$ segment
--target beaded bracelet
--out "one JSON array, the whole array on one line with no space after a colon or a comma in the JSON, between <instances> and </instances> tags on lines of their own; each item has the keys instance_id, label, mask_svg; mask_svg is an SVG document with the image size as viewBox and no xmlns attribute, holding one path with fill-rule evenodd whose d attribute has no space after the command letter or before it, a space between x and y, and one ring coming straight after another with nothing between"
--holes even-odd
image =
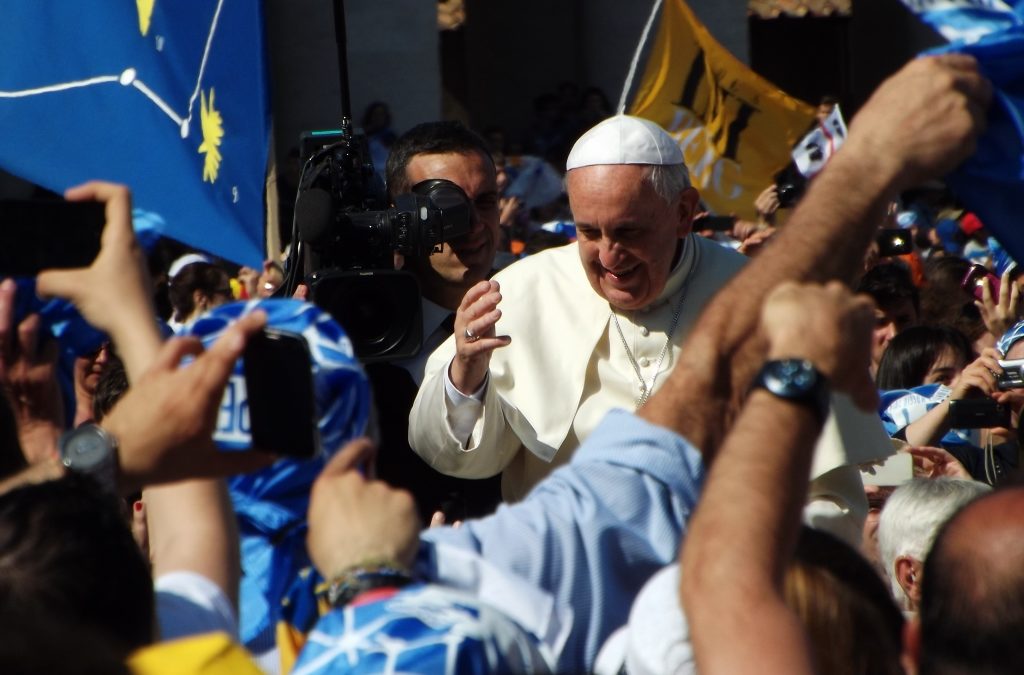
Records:
<instances>
[{"instance_id":1,"label":"beaded bracelet","mask_svg":"<svg viewBox=\"0 0 1024 675\"><path fill-rule=\"evenodd\" d=\"M384 564L380 565L366 565L350 568L331 579L327 591L326 597L330 606L337 608L343 607L364 592L380 588L401 588L412 582L412 578L407 571L396 566Z\"/></svg>"}]
</instances>

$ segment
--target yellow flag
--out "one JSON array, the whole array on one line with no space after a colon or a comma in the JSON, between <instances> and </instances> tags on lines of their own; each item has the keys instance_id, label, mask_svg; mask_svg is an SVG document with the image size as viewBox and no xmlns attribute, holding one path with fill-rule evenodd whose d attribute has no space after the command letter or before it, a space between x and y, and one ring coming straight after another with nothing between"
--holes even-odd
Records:
<instances>
[{"instance_id":1,"label":"yellow flag","mask_svg":"<svg viewBox=\"0 0 1024 675\"><path fill-rule=\"evenodd\" d=\"M757 195L772 183L775 173L789 163L791 148L808 129L814 117L814 108L789 96L752 71L717 42L682 0L665 0L658 34L642 80L629 112L656 122L678 140L695 185L710 208L718 214L736 214L744 218L755 218L753 203Z\"/></svg>"}]
</instances>

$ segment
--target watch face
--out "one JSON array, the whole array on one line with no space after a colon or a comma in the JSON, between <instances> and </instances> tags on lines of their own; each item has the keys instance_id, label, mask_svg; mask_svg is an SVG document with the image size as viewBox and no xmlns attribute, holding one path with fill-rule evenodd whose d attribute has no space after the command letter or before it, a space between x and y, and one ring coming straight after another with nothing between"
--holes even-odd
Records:
<instances>
[{"instance_id":1,"label":"watch face","mask_svg":"<svg viewBox=\"0 0 1024 675\"><path fill-rule=\"evenodd\" d=\"M771 362L769 371L766 375L766 379L771 378L774 391L777 386L781 390L794 393L805 392L813 388L818 378L817 373L811 364L805 361L794 360Z\"/></svg>"},{"instance_id":2,"label":"watch face","mask_svg":"<svg viewBox=\"0 0 1024 675\"><path fill-rule=\"evenodd\" d=\"M112 449L107 439L101 430L93 424L77 428L63 446L63 457L65 465L77 471L88 473L91 470L105 463L111 455Z\"/></svg>"}]
</instances>

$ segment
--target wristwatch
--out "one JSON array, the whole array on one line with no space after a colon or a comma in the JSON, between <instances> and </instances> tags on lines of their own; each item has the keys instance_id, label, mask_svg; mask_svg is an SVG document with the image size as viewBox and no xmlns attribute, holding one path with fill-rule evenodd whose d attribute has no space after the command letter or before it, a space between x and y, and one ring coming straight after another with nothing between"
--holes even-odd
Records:
<instances>
[{"instance_id":1,"label":"wristwatch","mask_svg":"<svg viewBox=\"0 0 1024 675\"><path fill-rule=\"evenodd\" d=\"M65 467L73 472L92 476L103 488L112 493L117 493L117 441L112 435L96 424L86 423L65 433L59 439L59 448L61 460Z\"/></svg>"},{"instance_id":2,"label":"wristwatch","mask_svg":"<svg viewBox=\"0 0 1024 675\"><path fill-rule=\"evenodd\" d=\"M766 360L752 385L752 389L762 388L776 396L805 406L811 409L822 423L827 419L830 404L828 379L818 371L810 361L799 359Z\"/></svg>"}]
</instances>

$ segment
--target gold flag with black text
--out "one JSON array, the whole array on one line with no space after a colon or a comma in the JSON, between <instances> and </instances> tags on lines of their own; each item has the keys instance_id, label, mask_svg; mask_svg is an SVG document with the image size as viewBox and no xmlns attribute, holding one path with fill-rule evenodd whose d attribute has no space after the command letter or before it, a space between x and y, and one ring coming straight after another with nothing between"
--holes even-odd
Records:
<instances>
[{"instance_id":1,"label":"gold flag with black text","mask_svg":"<svg viewBox=\"0 0 1024 675\"><path fill-rule=\"evenodd\" d=\"M814 118L814 108L789 96L751 70L717 42L682 0L665 0L657 37L629 112L661 124L679 143L694 183L706 204L717 214L735 214L745 218L755 218L753 203L758 194L772 183L774 174L789 163L791 148L807 130Z\"/></svg>"}]
</instances>

